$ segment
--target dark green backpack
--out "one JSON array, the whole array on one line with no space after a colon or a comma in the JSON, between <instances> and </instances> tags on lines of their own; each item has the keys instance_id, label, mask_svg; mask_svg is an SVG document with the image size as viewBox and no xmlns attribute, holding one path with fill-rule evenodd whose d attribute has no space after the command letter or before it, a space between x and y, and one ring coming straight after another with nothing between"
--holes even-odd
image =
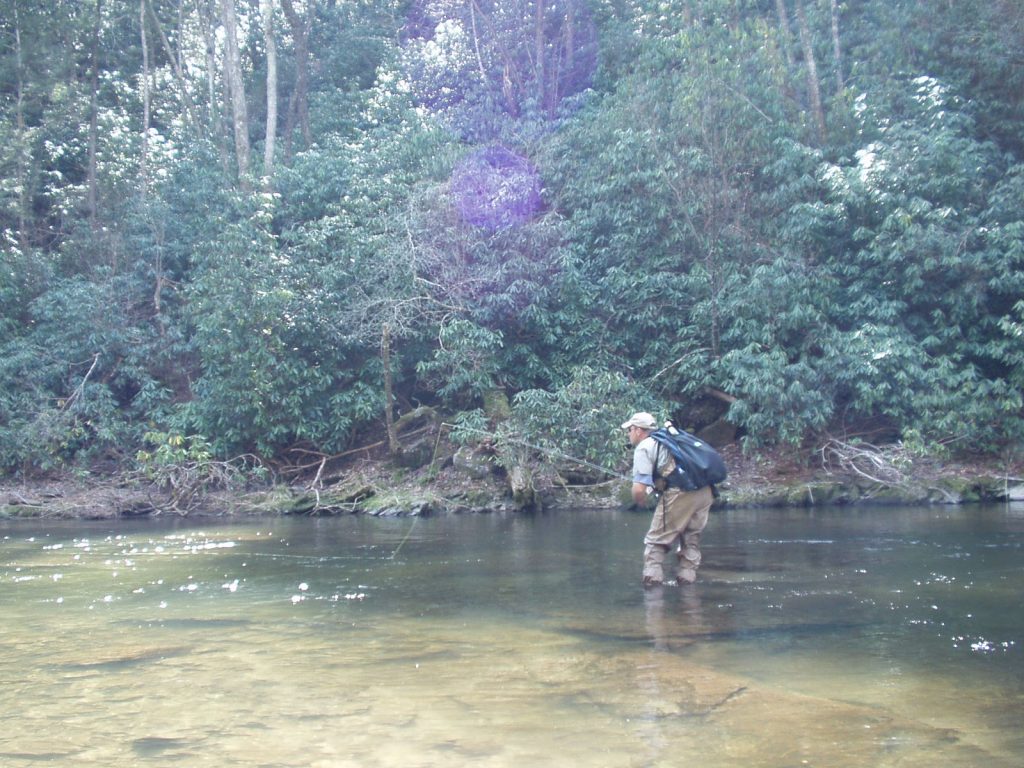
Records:
<instances>
[{"instance_id":1,"label":"dark green backpack","mask_svg":"<svg viewBox=\"0 0 1024 768\"><path fill-rule=\"evenodd\" d=\"M675 463L675 469L664 478L668 487L673 487L688 491L694 491L709 486L713 487L727 478L727 471L723 460L719 453L707 443L688 433L670 425L665 428L656 430L650 435L660 446L664 446L671 454Z\"/></svg>"}]
</instances>

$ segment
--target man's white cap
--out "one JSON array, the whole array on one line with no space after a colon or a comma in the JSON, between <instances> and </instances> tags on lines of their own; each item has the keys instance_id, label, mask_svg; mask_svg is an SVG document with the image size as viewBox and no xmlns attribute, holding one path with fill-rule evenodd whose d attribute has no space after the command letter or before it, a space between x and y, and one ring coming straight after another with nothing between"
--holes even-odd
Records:
<instances>
[{"instance_id":1,"label":"man's white cap","mask_svg":"<svg viewBox=\"0 0 1024 768\"><path fill-rule=\"evenodd\" d=\"M658 428L657 422L652 414L645 412L636 412L629 419L621 425L621 429L628 429L631 427L636 427L644 429L653 430Z\"/></svg>"}]
</instances>

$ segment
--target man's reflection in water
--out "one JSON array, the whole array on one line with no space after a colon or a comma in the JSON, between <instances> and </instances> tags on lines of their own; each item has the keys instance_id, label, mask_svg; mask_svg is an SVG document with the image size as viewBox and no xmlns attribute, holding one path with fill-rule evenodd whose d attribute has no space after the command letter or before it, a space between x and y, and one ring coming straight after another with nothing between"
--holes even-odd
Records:
<instances>
[{"instance_id":1,"label":"man's reflection in water","mask_svg":"<svg viewBox=\"0 0 1024 768\"><path fill-rule=\"evenodd\" d=\"M692 644L697 636L706 630L703 617L700 593L701 585L687 584L679 587L661 585L644 589L645 627L655 649L659 651L678 651Z\"/></svg>"},{"instance_id":2,"label":"man's reflection in water","mask_svg":"<svg viewBox=\"0 0 1024 768\"><path fill-rule=\"evenodd\" d=\"M640 739L648 747L648 757L653 765L665 758L664 751L670 744L662 728L688 713L687 693L678 686L686 679L685 660L681 657L686 648L696 642L698 637L706 631L702 613L701 600L702 584L688 584L683 586L662 585L644 588L645 628L651 642L647 658L637 666L637 685L642 699L640 717Z\"/></svg>"}]
</instances>

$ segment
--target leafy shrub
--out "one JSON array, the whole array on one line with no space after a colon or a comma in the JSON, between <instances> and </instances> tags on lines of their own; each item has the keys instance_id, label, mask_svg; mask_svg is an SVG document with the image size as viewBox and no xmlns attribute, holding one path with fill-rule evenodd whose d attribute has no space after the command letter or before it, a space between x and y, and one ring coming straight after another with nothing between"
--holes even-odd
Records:
<instances>
[{"instance_id":1,"label":"leafy shrub","mask_svg":"<svg viewBox=\"0 0 1024 768\"><path fill-rule=\"evenodd\" d=\"M596 481L624 475L622 468L628 457L620 425L635 410L649 410L655 414L667 412L666 404L658 401L643 387L619 373L586 367L574 369L570 378L565 384L550 391L537 389L522 391L514 397L511 418L499 425L496 436L499 448L499 460L529 458L544 467L570 469Z\"/></svg>"}]
</instances>

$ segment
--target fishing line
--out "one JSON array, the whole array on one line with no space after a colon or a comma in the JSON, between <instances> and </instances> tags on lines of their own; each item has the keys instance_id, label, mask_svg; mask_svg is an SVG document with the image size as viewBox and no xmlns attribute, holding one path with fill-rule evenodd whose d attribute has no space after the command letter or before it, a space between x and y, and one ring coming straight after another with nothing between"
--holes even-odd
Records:
<instances>
[{"instance_id":1,"label":"fishing line","mask_svg":"<svg viewBox=\"0 0 1024 768\"><path fill-rule=\"evenodd\" d=\"M533 449L541 453L558 457L599 471L616 479L631 480L630 477L583 459L575 457L552 448L547 448L516 438L497 435L493 432L443 422L443 426L488 436L500 441L505 441Z\"/></svg>"},{"instance_id":2,"label":"fishing line","mask_svg":"<svg viewBox=\"0 0 1024 768\"><path fill-rule=\"evenodd\" d=\"M375 560L380 560L386 558L369 555L335 555L329 556L307 555L296 555L280 553L262 552L245 552L240 554L244 557L262 557L274 559L286 559L303 560L312 562L345 561L354 560L358 561Z\"/></svg>"},{"instance_id":3,"label":"fishing line","mask_svg":"<svg viewBox=\"0 0 1024 768\"><path fill-rule=\"evenodd\" d=\"M543 447L524 440L506 436L501 436L489 431L442 422L441 426L470 432L491 437L498 441L503 441L523 446L535 450L540 453L555 456L598 471L615 479L630 480L631 478L620 473L586 460L567 454L556 449ZM394 560L410 537L418 521L419 517L414 517L413 521L404 537L388 559Z\"/></svg>"},{"instance_id":4,"label":"fishing line","mask_svg":"<svg viewBox=\"0 0 1024 768\"><path fill-rule=\"evenodd\" d=\"M418 521L419 517L413 517L413 521L408 530L405 536L388 559L393 561L404 545L410 536Z\"/></svg>"}]
</instances>

